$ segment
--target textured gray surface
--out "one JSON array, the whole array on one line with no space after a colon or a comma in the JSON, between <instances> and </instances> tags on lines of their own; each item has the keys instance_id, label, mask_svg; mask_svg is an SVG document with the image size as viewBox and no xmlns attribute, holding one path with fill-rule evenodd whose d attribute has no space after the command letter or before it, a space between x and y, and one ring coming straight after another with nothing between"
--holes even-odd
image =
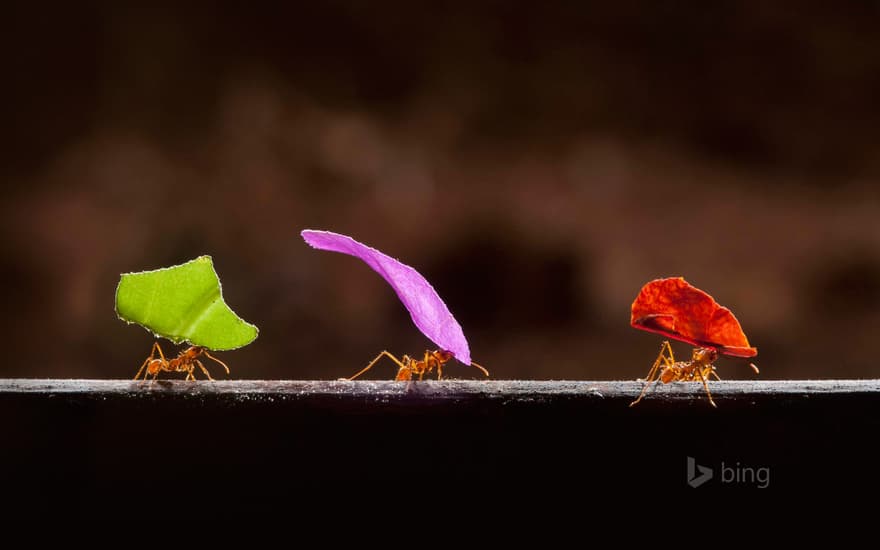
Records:
<instances>
[{"instance_id":1,"label":"textured gray surface","mask_svg":"<svg viewBox=\"0 0 880 550\"><path fill-rule=\"evenodd\" d=\"M332 396L358 399L375 396L438 399L450 398L459 399L496 397L514 399L550 398L558 396L588 400L633 399L643 389L640 381L531 381L509 380L476 381L462 380L429 380L417 382L375 381L307 381L283 380L196 381L168 380L149 381L66 379L0 379L0 393L93 394L131 397L171 395L215 395L219 398L241 396L276 396L283 397ZM713 381L709 386L717 402L778 395L807 397L814 394L880 393L880 380L859 380ZM702 399L706 395L700 383L682 382L654 386L645 399L676 400Z\"/></svg>"}]
</instances>

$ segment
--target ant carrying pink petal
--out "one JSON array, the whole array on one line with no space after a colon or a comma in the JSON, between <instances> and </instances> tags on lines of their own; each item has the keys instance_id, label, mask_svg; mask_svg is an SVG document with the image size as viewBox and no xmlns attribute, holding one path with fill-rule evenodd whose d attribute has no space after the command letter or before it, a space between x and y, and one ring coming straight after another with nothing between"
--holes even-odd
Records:
<instances>
[{"instance_id":1,"label":"ant carrying pink petal","mask_svg":"<svg viewBox=\"0 0 880 550\"><path fill-rule=\"evenodd\" d=\"M362 370L349 379L354 379L367 371L383 357L390 358L399 368L396 380L410 380L416 374L421 380L425 374L436 370L438 379L442 377L442 367L453 358L466 365L473 365L488 376L488 372L482 367L471 361L469 346L461 327L438 294L426 279L413 268L375 249L365 245L348 236L326 231L304 230L300 234L308 244L317 249L339 252L359 258L385 279L394 290L408 311L416 327L441 349L426 352L421 360L404 355L401 360L386 351L382 352Z\"/></svg>"}]
</instances>

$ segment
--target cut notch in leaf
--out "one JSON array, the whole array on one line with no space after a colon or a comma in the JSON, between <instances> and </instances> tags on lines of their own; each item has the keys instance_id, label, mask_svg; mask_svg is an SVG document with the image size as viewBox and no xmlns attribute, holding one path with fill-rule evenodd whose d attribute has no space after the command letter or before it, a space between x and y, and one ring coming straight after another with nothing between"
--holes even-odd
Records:
<instances>
[{"instance_id":1,"label":"cut notch in leaf","mask_svg":"<svg viewBox=\"0 0 880 550\"><path fill-rule=\"evenodd\" d=\"M254 340L258 333L258 328L238 317L223 300L222 289L210 256L202 256L181 265L149 271L122 274L116 292L116 311L119 318L129 323L139 324L157 336L166 338L177 344L185 341L213 350L230 350L245 346Z\"/></svg>"}]
</instances>

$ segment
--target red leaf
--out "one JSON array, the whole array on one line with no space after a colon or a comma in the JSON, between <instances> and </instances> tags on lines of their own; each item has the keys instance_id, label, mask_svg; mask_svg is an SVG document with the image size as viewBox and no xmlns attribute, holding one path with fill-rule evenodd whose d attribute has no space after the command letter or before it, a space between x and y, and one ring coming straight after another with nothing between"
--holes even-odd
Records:
<instances>
[{"instance_id":1,"label":"red leaf","mask_svg":"<svg viewBox=\"0 0 880 550\"><path fill-rule=\"evenodd\" d=\"M652 332L697 346L715 348L722 354L739 357L753 357L757 355L757 349L749 346L748 341L738 321L729 309L720 305L707 293L689 284L680 276L651 281L644 286L632 305L631 314L631 327Z\"/></svg>"}]
</instances>

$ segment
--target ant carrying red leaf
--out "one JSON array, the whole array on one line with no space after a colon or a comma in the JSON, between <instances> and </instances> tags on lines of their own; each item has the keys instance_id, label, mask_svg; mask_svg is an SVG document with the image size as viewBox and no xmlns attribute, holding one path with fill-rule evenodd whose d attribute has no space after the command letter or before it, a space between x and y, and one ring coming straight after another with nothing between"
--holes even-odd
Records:
<instances>
[{"instance_id":1,"label":"ant carrying red leaf","mask_svg":"<svg viewBox=\"0 0 880 550\"><path fill-rule=\"evenodd\" d=\"M676 361L668 340L662 343L660 352L645 380L645 384L639 396L630 406L640 402L652 384L658 382L667 383L677 381L699 381L703 384L710 404L715 407L708 384L709 378L713 376L720 380L713 364L720 355L745 358L757 356L757 349L750 346L738 321L729 309L720 305L707 293L689 284L680 276L651 281L644 286L631 307L631 326L695 345L690 361ZM758 374L758 368L750 363L750 367Z\"/></svg>"}]
</instances>

